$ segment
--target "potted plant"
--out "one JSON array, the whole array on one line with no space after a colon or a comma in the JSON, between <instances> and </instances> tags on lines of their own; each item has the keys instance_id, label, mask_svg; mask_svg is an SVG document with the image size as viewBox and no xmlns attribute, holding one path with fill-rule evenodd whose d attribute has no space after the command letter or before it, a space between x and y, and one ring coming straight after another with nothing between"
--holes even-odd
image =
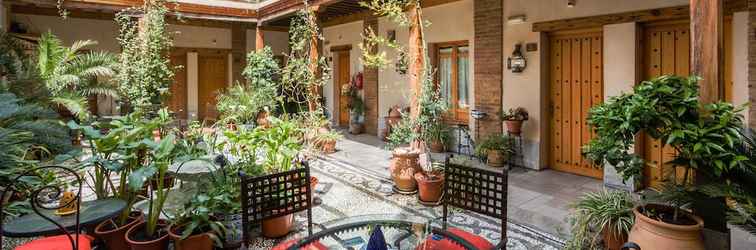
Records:
<instances>
[{"instance_id":1,"label":"potted plant","mask_svg":"<svg viewBox=\"0 0 756 250\"><path fill-rule=\"evenodd\" d=\"M502 113L500 116L502 120L506 124L506 129L510 135L520 135L522 127L523 122L528 120L529 118L528 112L522 107L512 109L511 108L507 111Z\"/></svg>"},{"instance_id":2,"label":"potted plant","mask_svg":"<svg viewBox=\"0 0 756 250\"><path fill-rule=\"evenodd\" d=\"M621 246L627 241L627 236L634 223L634 215L633 210L635 206L636 202L627 191L612 191L602 190L602 191L587 193L578 199L571 207L573 211L570 216L571 232L573 237L567 242L566 249L596 249L603 240L604 249L613 250L620 250Z\"/></svg>"},{"instance_id":3,"label":"potted plant","mask_svg":"<svg viewBox=\"0 0 756 250\"><path fill-rule=\"evenodd\" d=\"M434 204L439 202L443 194L443 189L445 181L444 176L443 168L443 164L437 163L433 163L428 171L424 170L420 172L414 174L414 177L417 182L418 186L419 196L420 201L427 204Z\"/></svg>"},{"instance_id":4,"label":"potted plant","mask_svg":"<svg viewBox=\"0 0 756 250\"><path fill-rule=\"evenodd\" d=\"M226 234L225 226L215 216L213 212L220 210L215 205L224 202L224 196L210 196L207 194L201 193L192 197L192 199L184 204L184 208L178 217L173 221L168 230L169 237L174 241L174 250L212 250L214 245L218 247L223 247L223 238Z\"/></svg>"},{"instance_id":5,"label":"potted plant","mask_svg":"<svg viewBox=\"0 0 756 250\"><path fill-rule=\"evenodd\" d=\"M350 117L349 124L349 132L352 134L361 134L365 124L361 123L361 118L364 113L364 103L362 98L359 92L360 90L357 85L355 76L352 81L349 85L344 85L341 92L348 96L349 100L347 105L349 110Z\"/></svg>"},{"instance_id":6,"label":"potted plant","mask_svg":"<svg viewBox=\"0 0 756 250\"><path fill-rule=\"evenodd\" d=\"M258 127L251 131L241 131L236 133L226 132L231 152L237 159L236 169L248 176L260 176L278 173L288 171L297 166L294 162L301 148L301 142L297 136L299 132L296 122L270 117L271 123L270 128L265 129ZM288 233L293 225L293 216L292 214L264 220L262 223L262 229L264 237L274 238L278 238Z\"/></svg>"},{"instance_id":7,"label":"potted plant","mask_svg":"<svg viewBox=\"0 0 756 250\"><path fill-rule=\"evenodd\" d=\"M425 140L428 145L430 152L437 153L441 153L445 151L445 147L448 140L450 136L449 134L449 130L446 124L442 122L438 122L434 124L431 124L428 128Z\"/></svg>"},{"instance_id":8,"label":"potted plant","mask_svg":"<svg viewBox=\"0 0 756 250\"><path fill-rule=\"evenodd\" d=\"M314 145L317 145L322 152L327 154L336 153L336 142L344 137L338 131L329 131L325 132L317 133L314 139Z\"/></svg>"},{"instance_id":9,"label":"potted plant","mask_svg":"<svg viewBox=\"0 0 756 250\"><path fill-rule=\"evenodd\" d=\"M642 83L633 88L635 92L614 97L590 110L589 121L597 135L584 148L584 154L600 166L606 163L613 166L624 180L642 177L643 169L646 165L641 157L633 153L634 138L642 131L674 149L675 157L671 162L661 163L664 167L673 166L681 171L670 171L670 176L665 176L669 181L660 188L660 193L654 203L640 205L634 209L635 222L628 239L644 248L650 246L669 249L704 249L701 234L703 227L702 218L714 214L724 214L724 209L708 210L697 205L704 203L725 207L725 199L711 199L704 194L716 189L720 191L734 187L743 174L742 169L754 169L748 166L748 155L737 148L744 142L739 132L743 125L743 118L732 104L721 102L702 104L699 100L698 77L662 76ZM724 216L709 217L708 225L717 224ZM692 182L693 169L697 180Z\"/></svg>"},{"instance_id":10,"label":"potted plant","mask_svg":"<svg viewBox=\"0 0 756 250\"><path fill-rule=\"evenodd\" d=\"M481 157L486 157L486 161L489 166L494 167L502 167L511 155L515 153L512 144L513 140L511 137L503 135L491 135L475 146L475 154Z\"/></svg>"}]
</instances>

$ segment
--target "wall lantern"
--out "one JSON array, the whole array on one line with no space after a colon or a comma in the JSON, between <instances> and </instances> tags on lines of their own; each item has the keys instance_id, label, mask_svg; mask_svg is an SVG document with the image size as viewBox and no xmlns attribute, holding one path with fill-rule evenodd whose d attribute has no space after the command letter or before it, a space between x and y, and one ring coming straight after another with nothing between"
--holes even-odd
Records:
<instances>
[{"instance_id":1,"label":"wall lantern","mask_svg":"<svg viewBox=\"0 0 756 250\"><path fill-rule=\"evenodd\" d=\"M514 50L512 54L512 56L507 59L507 69L508 69L515 73L519 73L523 71L526 67L526 62L527 64L525 57L523 57L521 50L521 44L516 44Z\"/></svg>"}]
</instances>

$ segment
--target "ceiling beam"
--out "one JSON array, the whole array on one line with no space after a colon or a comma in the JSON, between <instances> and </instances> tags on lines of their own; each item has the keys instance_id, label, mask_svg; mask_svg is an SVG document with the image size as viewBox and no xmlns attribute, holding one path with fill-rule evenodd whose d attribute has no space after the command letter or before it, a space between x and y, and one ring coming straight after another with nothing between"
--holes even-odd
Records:
<instances>
[{"instance_id":1,"label":"ceiling beam","mask_svg":"<svg viewBox=\"0 0 756 250\"><path fill-rule=\"evenodd\" d=\"M204 14L218 16L245 18L257 18L257 11L253 9L235 8L200 4L188 3L169 2L165 5L171 10L183 13L200 14ZM143 5L143 0L65 0L63 3L63 8L80 8L95 9L120 10L131 7L137 7ZM22 3L56 7L58 2L54 0L10 0L11 3Z\"/></svg>"}]
</instances>

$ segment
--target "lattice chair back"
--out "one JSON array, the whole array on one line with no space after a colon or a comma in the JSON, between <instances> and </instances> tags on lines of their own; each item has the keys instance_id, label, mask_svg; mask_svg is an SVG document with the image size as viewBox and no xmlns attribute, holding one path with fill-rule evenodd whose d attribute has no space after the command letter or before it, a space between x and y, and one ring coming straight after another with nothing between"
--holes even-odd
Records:
<instances>
[{"instance_id":1,"label":"lattice chair back","mask_svg":"<svg viewBox=\"0 0 756 250\"><path fill-rule=\"evenodd\" d=\"M241 178L243 237L245 244L251 242L250 230L252 226L261 224L263 220L292 214L307 210L308 228L308 233L312 235L312 190L310 176L310 168L308 163L305 161L301 163L302 166L289 171L268 175L255 177L240 173Z\"/></svg>"},{"instance_id":2,"label":"lattice chair back","mask_svg":"<svg viewBox=\"0 0 756 250\"><path fill-rule=\"evenodd\" d=\"M448 213L448 207L452 206L500 219L501 221L501 241L497 249L502 246L506 246L507 204L508 182L508 173L506 169L499 171L493 171L474 167L470 167L451 164L447 158L444 169L445 181L444 189L443 216L443 227L446 228Z\"/></svg>"},{"instance_id":3,"label":"lattice chair back","mask_svg":"<svg viewBox=\"0 0 756 250\"><path fill-rule=\"evenodd\" d=\"M33 212L58 227L60 232L64 233L70 242L72 249L79 249L80 243L80 213L79 209L81 202L82 179L75 171L65 167L59 166L45 166L28 170L19 175L3 186L0 192L0 208L4 208L6 199L16 195L27 196L31 205ZM69 232L65 227L44 214L41 210L55 210L56 214L75 216L75 226L73 232ZM37 181L41 181L47 178L50 173L57 182L42 186L30 191L21 179ZM3 246L3 230L4 212L0 212L0 246ZM54 184L60 184L71 187L69 189L63 188Z\"/></svg>"}]
</instances>

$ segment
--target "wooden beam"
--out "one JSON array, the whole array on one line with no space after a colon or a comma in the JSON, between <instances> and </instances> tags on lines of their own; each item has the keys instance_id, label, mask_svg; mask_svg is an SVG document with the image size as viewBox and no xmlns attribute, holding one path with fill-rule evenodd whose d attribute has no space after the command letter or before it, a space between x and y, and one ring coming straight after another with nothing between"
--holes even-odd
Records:
<instances>
[{"instance_id":1,"label":"wooden beam","mask_svg":"<svg viewBox=\"0 0 756 250\"><path fill-rule=\"evenodd\" d=\"M350 51L352 49L352 45L350 44L346 44L348 45L331 46L330 49L331 52L344 51Z\"/></svg>"},{"instance_id":2,"label":"wooden beam","mask_svg":"<svg viewBox=\"0 0 756 250\"><path fill-rule=\"evenodd\" d=\"M692 74L702 77L702 79L699 83L700 87L700 99L702 103L712 103L722 99L723 92L722 88L723 76L723 5L722 0L690 0L691 53L691 68Z\"/></svg>"},{"instance_id":3,"label":"wooden beam","mask_svg":"<svg viewBox=\"0 0 756 250\"><path fill-rule=\"evenodd\" d=\"M208 5L191 3L181 3L169 2L165 4L170 10L190 14L207 14L217 16L248 18L257 18L257 11L253 9L236 8ZM114 11L118 11L127 8L141 6L144 0L67 0L63 2L63 8L79 8L104 9ZM48 7L56 7L56 1L42 0L44 1L34 0L12 0L8 2L14 3L31 4Z\"/></svg>"},{"instance_id":4,"label":"wooden beam","mask_svg":"<svg viewBox=\"0 0 756 250\"><path fill-rule=\"evenodd\" d=\"M550 32L562 30L590 28L601 27L605 25L612 24L632 22L647 22L671 20L688 19L690 15L690 8L687 4L686 6L681 6L653 9L609 14L559 20L539 22L533 24L531 29L535 32ZM746 10L745 0L725 0L723 6L723 13L730 16L732 13Z\"/></svg>"}]
</instances>

